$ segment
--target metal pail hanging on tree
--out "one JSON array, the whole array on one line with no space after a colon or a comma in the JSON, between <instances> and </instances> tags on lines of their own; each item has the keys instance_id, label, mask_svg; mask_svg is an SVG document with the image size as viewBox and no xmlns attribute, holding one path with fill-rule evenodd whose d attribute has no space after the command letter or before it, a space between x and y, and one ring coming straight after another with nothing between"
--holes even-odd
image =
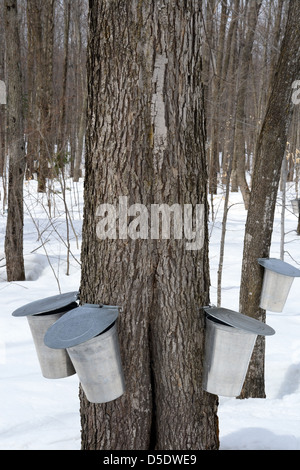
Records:
<instances>
[{"instance_id":1,"label":"metal pail hanging on tree","mask_svg":"<svg viewBox=\"0 0 300 470\"><path fill-rule=\"evenodd\" d=\"M300 277L300 270L279 259L271 258L259 258L258 263L265 268L260 303L260 307L263 309L275 312L282 312L286 302L292 284L295 277Z\"/></svg>"},{"instance_id":2,"label":"metal pail hanging on tree","mask_svg":"<svg viewBox=\"0 0 300 470\"><path fill-rule=\"evenodd\" d=\"M125 390L125 384L121 360L119 344L116 326L116 322L118 315L118 307L114 306L102 306L91 304L85 304L74 311L68 313L54 324L47 332L44 339L46 345L51 348L66 348L74 366L87 399L93 403L104 403L114 400L122 395Z\"/></svg>"},{"instance_id":3,"label":"metal pail hanging on tree","mask_svg":"<svg viewBox=\"0 0 300 470\"><path fill-rule=\"evenodd\" d=\"M246 375L255 343L258 335L274 335L275 331L270 327L264 323L247 316L234 311L222 308L212 307L203 307L206 314L206 324L205 353L202 386L208 392L216 395L232 397L236 397L240 394Z\"/></svg>"},{"instance_id":4,"label":"metal pail hanging on tree","mask_svg":"<svg viewBox=\"0 0 300 470\"><path fill-rule=\"evenodd\" d=\"M78 298L78 292L72 292L46 298L29 303L15 310L12 315L16 317L26 317L28 321L42 373L45 378L54 379L67 377L75 374L76 372L68 354L65 349L59 350L54 350L47 347L44 342L44 336L48 329L68 311L78 308L77 300Z\"/></svg>"}]
</instances>

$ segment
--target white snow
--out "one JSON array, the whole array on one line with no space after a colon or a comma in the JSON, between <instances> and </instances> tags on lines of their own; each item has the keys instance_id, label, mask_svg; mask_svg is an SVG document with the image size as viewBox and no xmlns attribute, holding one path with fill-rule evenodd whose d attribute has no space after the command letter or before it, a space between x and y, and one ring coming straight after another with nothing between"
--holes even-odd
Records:
<instances>
[{"instance_id":1,"label":"white snow","mask_svg":"<svg viewBox=\"0 0 300 470\"><path fill-rule=\"evenodd\" d=\"M80 424L78 390L78 379L76 375L62 379L46 379L42 376L27 319L12 317L12 312L19 307L32 301L66 292L75 291L79 288L80 278L80 265L70 256L70 276L66 275L67 250L60 237L66 238L65 216L60 185L56 184L57 194L51 196L52 218L48 217L47 196L37 193L36 182L32 180L25 184L24 254L26 275L26 281L8 283L6 279L5 260L0 261L0 299L1 303L0 314L0 450L67 450L80 449ZM82 181L75 187L71 182L67 190L68 204L74 226L79 239L78 248L74 232L70 229L70 241L72 254L80 261L80 248L82 213ZM6 215L2 210L0 214L0 252L4 253L4 246Z\"/></svg>"},{"instance_id":2,"label":"white snow","mask_svg":"<svg viewBox=\"0 0 300 470\"><path fill-rule=\"evenodd\" d=\"M67 182L70 188L67 192L69 210L78 239L78 245L72 227L70 231L71 242L70 275L66 275L67 248L61 240L66 238L65 214L60 192L51 196L52 219L48 217L47 197L37 194L35 181L25 183L25 198L24 252L27 278L24 282L7 282L3 258L6 216L1 205L0 212L0 386L0 450L80 450L80 422L78 388L78 379L76 375L62 379L45 379L41 374L27 319L12 317L12 311L31 301L66 292L78 290L80 282L80 248L83 207L83 183ZM220 450L300 450L300 307L298 301L300 278L295 278L286 304L282 313L267 312L267 323L276 330L276 335L266 338L266 399L242 399L219 397ZM223 271L222 306L238 311L239 289L246 213L240 193L231 193L228 217ZM215 221L210 223L211 303L217 304L217 276L224 196L220 188L218 195L214 197ZM285 260L297 268L300 261L300 238L296 235L297 217L292 213L290 202L295 196L295 187L291 184L287 196L287 207L285 219L285 247L286 251ZM271 256L279 258L280 248L280 232L281 198L279 194L275 217ZM1 181L0 190L0 205L4 201Z\"/></svg>"}]
</instances>

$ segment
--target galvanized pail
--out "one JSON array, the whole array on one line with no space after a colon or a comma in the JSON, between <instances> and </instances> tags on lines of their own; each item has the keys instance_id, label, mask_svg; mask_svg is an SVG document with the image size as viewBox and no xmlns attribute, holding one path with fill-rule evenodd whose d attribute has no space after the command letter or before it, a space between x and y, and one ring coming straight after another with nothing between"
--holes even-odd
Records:
<instances>
[{"instance_id":1,"label":"galvanized pail","mask_svg":"<svg viewBox=\"0 0 300 470\"><path fill-rule=\"evenodd\" d=\"M115 324L105 332L81 344L68 348L67 349L74 366L87 399L93 403L102 403L114 400L122 395L125 390L125 385L121 361L116 325Z\"/></svg>"},{"instance_id":2,"label":"galvanized pail","mask_svg":"<svg viewBox=\"0 0 300 470\"><path fill-rule=\"evenodd\" d=\"M208 392L216 395L232 397L237 397L241 392L253 350L258 334L263 335L271 335L276 334L274 330L265 324L249 317L233 311L221 308L205 307L206 319L205 354L204 360L203 377L202 385L204 390Z\"/></svg>"},{"instance_id":3,"label":"galvanized pail","mask_svg":"<svg viewBox=\"0 0 300 470\"><path fill-rule=\"evenodd\" d=\"M82 387L88 400L93 403L104 403L114 400L122 395L125 390L125 384L122 366L116 325L116 321L118 316L118 307L89 304L85 304L77 309L69 312L54 324L47 332L44 339L46 345L53 349L66 348L74 366L80 381Z\"/></svg>"},{"instance_id":4,"label":"galvanized pail","mask_svg":"<svg viewBox=\"0 0 300 470\"><path fill-rule=\"evenodd\" d=\"M32 315L27 317L34 342L36 351L40 365L42 374L45 378L54 379L67 377L75 374L76 372L68 354L65 349L58 350L54 350L46 346L44 342L44 336L47 331L64 313L59 313L57 314L52 314Z\"/></svg>"},{"instance_id":5,"label":"galvanized pail","mask_svg":"<svg viewBox=\"0 0 300 470\"><path fill-rule=\"evenodd\" d=\"M59 350L54 350L46 346L44 342L44 338L45 334L50 327L67 312L78 307L76 301L78 297L78 292L72 292L43 299L29 303L22 307L14 311L12 315L16 317L27 317L34 343L42 374L45 378L56 379L70 376L75 374L76 372L68 354L65 349Z\"/></svg>"},{"instance_id":6,"label":"galvanized pail","mask_svg":"<svg viewBox=\"0 0 300 470\"><path fill-rule=\"evenodd\" d=\"M300 277L300 271L289 264L278 259L272 258L260 258L258 260L259 264L265 268L260 303L260 308L275 312L282 312L295 277Z\"/></svg>"}]
</instances>

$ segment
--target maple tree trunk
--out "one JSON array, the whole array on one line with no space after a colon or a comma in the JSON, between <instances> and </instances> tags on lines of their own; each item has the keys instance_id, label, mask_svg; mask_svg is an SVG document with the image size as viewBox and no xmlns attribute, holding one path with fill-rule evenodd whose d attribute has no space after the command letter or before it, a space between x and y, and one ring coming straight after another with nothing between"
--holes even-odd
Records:
<instances>
[{"instance_id":1,"label":"maple tree trunk","mask_svg":"<svg viewBox=\"0 0 300 470\"><path fill-rule=\"evenodd\" d=\"M104 404L89 404L81 389L82 449L218 449L217 397L201 390L205 327L201 306L209 302L209 279L206 188L205 128L201 79L200 32L199 1L153 1L110 2L95 1L90 4L90 28L88 54L88 101L85 176L85 210L83 227L81 297L82 302L122 305L118 322L119 337L127 391L117 400ZM126 238L99 240L96 235L97 211L99 204L110 203L117 207L120 196L128 196L128 206L139 203L144 205L150 215L152 204L193 204L202 204L204 208L203 247L197 250L186 250L186 240Z\"/></svg>"}]
</instances>

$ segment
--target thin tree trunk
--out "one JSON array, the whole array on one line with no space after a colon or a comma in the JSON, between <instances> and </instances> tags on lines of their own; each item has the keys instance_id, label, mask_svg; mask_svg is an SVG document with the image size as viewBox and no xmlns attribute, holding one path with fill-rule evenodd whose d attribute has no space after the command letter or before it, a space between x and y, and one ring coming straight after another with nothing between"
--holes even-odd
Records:
<instances>
[{"instance_id":1,"label":"thin tree trunk","mask_svg":"<svg viewBox=\"0 0 300 470\"><path fill-rule=\"evenodd\" d=\"M79 128L77 142L75 158L74 169L74 182L78 182L81 175L80 166L82 162L82 157L84 144L84 140L86 127L86 116L87 98L85 95L83 98L83 104L81 113L80 118Z\"/></svg>"},{"instance_id":2,"label":"thin tree trunk","mask_svg":"<svg viewBox=\"0 0 300 470\"><path fill-rule=\"evenodd\" d=\"M203 28L203 72L204 94L205 105L208 109L208 101L210 98L210 93L211 67L214 66L213 61L212 49L213 27L214 24L213 19L215 7L215 0L212 0L208 2L204 2L203 9L206 9L205 21L202 14Z\"/></svg>"},{"instance_id":3,"label":"thin tree trunk","mask_svg":"<svg viewBox=\"0 0 300 470\"><path fill-rule=\"evenodd\" d=\"M269 88L273 82L273 76L275 72L276 66L278 59L280 47L280 37L282 29L282 13L285 0L278 0L278 4L276 13L274 29L273 33L274 37L272 44L272 57L270 67L269 75L271 78L269 82Z\"/></svg>"},{"instance_id":4,"label":"thin tree trunk","mask_svg":"<svg viewBox=\"0 0 300 470\"><path fill-rule=\"evenodd\" d=\"M223 1L222 4L221 16L218 43L218 47L216 65L216 70L212 80L212 112L211 127L210 150L210 161L209 182L210 194L217 194L218 173L220 168L219 159L219 144L220 138L219 133L220 123L219 125L220 113L220 100L221 80L223 59L225 40L225 36L227 20L227 1Z\"/></svg>"},{"instance_id":5,"label":"thin tree trunk","mask_svg":"<svg viewBox=\"0 0 300 470\"><path fill-rule=\"evenodd\" d=\"M27 85L28 107L26 118L26 131L27 149L26 153L27 169L26 177L31 180L34 171L37 167L37 163L39 159L40 145L40 135L38 131L39 126L40 114L38 106L40 90L41 58L42 29L41 18L41 11L38 2L34 0L27 0L27 7L26 11L27 21L27 36L28 40L27 63Z\"/></svg>"},{"instance_id":6,"label":"thin tree trunk","mask_svg":"<svg viewBox=\"0 0 300 470\"><path fill-rule=\"evenodd\" d=\"M2 104L0 107L0 177L4 178L5 174L5 130L6 126L5 125L6 120L5 109L4 111Z\"/></svg>"},{"instance_id":7,"label":"thin tree trunk","mask_svg":"<svg viewBox=\"0 0 300 470\"><path fill-rule=\"evenodd\" d=\"M76 128L78 128L78 135L76 139L76 149L74 163L74 181L78 182L80 177L82 176L81 166L83 159L83 152L85 135L86 125L87 97L86 70L82 65L82 60L81 62L82 55L83 45L81 29L81 17L80 12L78 7L76 11L74 30L74 34L76 38L76 42L77 46L76 50L76 54L79 58L80 62L78 66L78 80L80 91L78 99L78 104L80 111L77 117Z\"/></svg>"},{"instance_id":8,"label":"thin tree trunk","mask_svg":"<svg viewBox=\"0 0 300 470\"><path fill-rule=\"evenodd\" d=\"M223 182L227 183L227 177L229 170L229 165L233 166L232 158L234 146L235 125L236 117L236 73L238 57L237 56L237 38L238 16L239 6L240 0L235 0L233 8L232 17L229 28L226 46L226 54L224 62L224 77L227 81L221 82L221 86L222 90L221 95L221 100L226 102L226 124L224 142L224 152L222 165L223 175ZM225 98L225 91L227 96ZM226 82L227 88L225 85Z\"/></svg>"},{"instance_id":9,"label":"thin tree trunk","mask_svg":"<svg viewBox=\"0 0 300 470\"><path fill-rule=\"evenodd\" d=\"M39 124L40 150L39 155L38 188L38 192L46 192L46 179L49 173L49 164L52 158L53 144L53 136L51 135L52 127L52 118L53 86L52 82L53 76L53 50L54 4L55 0L49 0L41 4L40 9L42 29L41 28L42 39L39 45L39 57L37 65L37 89L39 116L40 117Z\"/></svg>"},{"instance_id":10,"label":"thin tree trunk","mask_svg":"<svg viewBox=\"0 0 300 470\"><path fill-rule=\"evenodd\" d=\"M117 320L126 385L126 394L113 402L97 405L88 403L81 389L82 449L171 449L216 449L218 445L217 397L203 391L201 384L204 338L204 317L198 309L209 301L209 290L205 142L201 74L199 1L102 2L96 0L90 4L90 33L88 53L88 116L86 154L85 207L83 231L81 301L120 305L124 308ZM205 208L204 245L200 250L187 250L185 240L149 239L143 239L137 230L136 240L119 232L119 239L97 240L95 230L97 207L105 202L118 206L120 196L128 196L128 206L137 203L143 204L150 215L152 204L203 204ZM121 231L128 229L127 217Z\"/></svg>"},{"instance_id":11,"label":"thin tree trunk","mask_svg":"<svg viewBox=\"0 0 300 470\"><path fill-rule=\"evenodd\" d=\"M300 2L295 0L289 2L289 11L287 25L279 59L273 80L273 84L265 116L257 145L254 171L252 181L252 189L245 231L244 247L240 296L240 312L265 322L266 311L259 307L263 278L263 270L257 262L257 258L265 258L269 256L276 200L283 158L285 153L288 131L294 106L292 102L292 85L298 76L300 68L300 32L298 19L300 15ZM259 335L253 354L240 398L257 397L261 398L265 397L264 377L264 357L265 345L264 338Z\"/></svg>"},{"instance_id":12,"label":"thin tree trunk","mask_svg":"<svg viewBox=\"0 0 300 470\"><path fill-rule=\"evenodd\" d=\"M234 161L236 161L237 180L241 191L246 209L248 209L249 203L250 192L246 178L245 171L245 146L244 123L246 114L245 109L247 87L249 70L249 66L251 62L251 57L255 31L259 12L262 1L252 0L249 3L249 7L244 44L242 49L240 69L239 86L237 96L236 123L234 153Z\"/></svg>"},{"instance_id":13,"label":"thin tree trunk","mask_svg":"<svg viewBox=\"0 0 300 470\"><path fill-rule=\"evenodd\" d=\"M36 105L36 70L35 66L36 56L35 52L36 48L39 43L36 37L36 28L35 24L36 18L35 14L36 10L32 1L27 0L26 16L27 22L27 39L28 43L27 58L27 89L28 109L26 115L26 139L27 143L26 160L27 165L26 172L26 179L31 179L34 172L34 160L37 159L38 153L38 138L36 130L36 116L37 112Z\"/></svg>"},{"instance_id":14,"label":"thin tree trunk","mask_svg":"<svg viewBox=\"0 0 300 470\"><path fill-rule=\"evenodd\" d=\"M5 0L5 22L6 44L7 82L8 93L7 108L9 163L8 196L8 209L5 242L6 268L8 281L20 281L25 280L25 273L23 253L23 184L25 168L24 116L23 109L22 70L21 66L19 30L17 4L17 0Z\"/></svg>"},{"instance_id":15,"label":"thin tree trunk","mask_svg":"<svg viewBox=\"0 0 300 470\"><path fill-rule=\"evenodd\" d=\"M59 127L57 148L58 160L58 164L62 171L65 163L67 147L66 125L67 89L68 68L69 56L69 40L70 20L70 16L71 4L70 0L64 0L64 57L63 70L62 91L62 95L60 108L60 112Z\"/></svg>"},{"instance_id":16,"label":"thin tree trunk","mask_svg":"<svg viewBox=\"0 0 300 470\"><path fill-rule=\"evenodd\" d=\"M281 218L281 229L280 250L280 258L283 262L284 260L284 250L285 228L285 215L286 197L286 193L287 171L287 161L286 157L284 157L282 162L281 177L281 185L282 197Z\"/></svg>"}]
</instances>

